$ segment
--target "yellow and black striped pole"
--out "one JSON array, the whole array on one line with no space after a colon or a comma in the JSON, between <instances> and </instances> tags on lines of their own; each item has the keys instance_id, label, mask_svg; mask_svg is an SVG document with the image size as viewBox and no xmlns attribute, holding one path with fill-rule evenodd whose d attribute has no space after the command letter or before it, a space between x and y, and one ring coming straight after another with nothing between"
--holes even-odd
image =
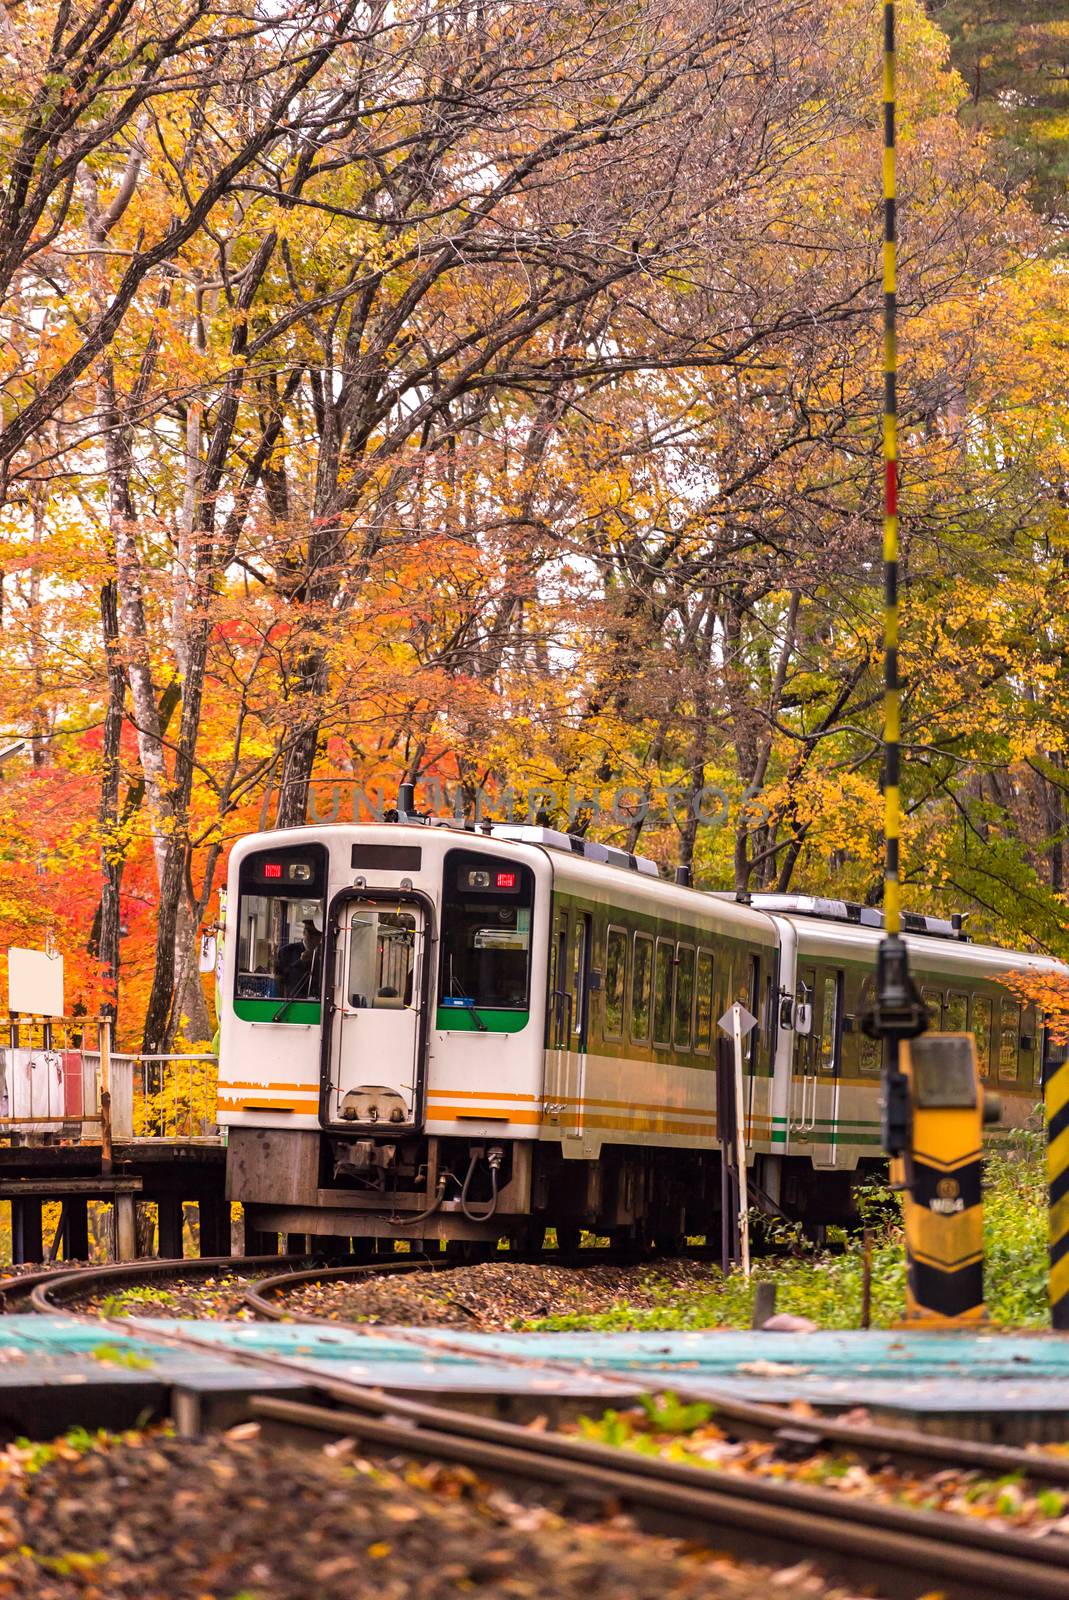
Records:
<instances>
[{"instance_id":1,"label":"yellow and black striped pole","mask_svg":"<svg viewBox=\"0 0 1069 1600\"><path fill-rule=\"evenodd\" d=\"M900 736L901 692L898 655L899 631L898 565L899 561L898 498L896 212L896 95L895 0L884 0L883 95L884 131L883 160L883 207L884 211L883 276L884 325L883 348L883 433L884 511L883 518L885 691L884 702L884 770L885 842L884 917L886 936L897 939L901 925L899 848L900 828Z\"/></svg>"},{"instance_id":2,"label":"yellow and black striped pole","mask_svg":"<svg viewBox=\"0 0 1069 1600\"><path fill-rule=\"evenodd\" d=\"M884 739L884 937L879 948L873 1030L884 1039L883 1139L891 1160L892 1182L903 1189L907 1268L907 1321L911 1324L956 1326L984 1318L981 1173L981 1132L986 1108L976 1066L975 1044L970 1034L920 1037L929 1022L924 1004L909 974L907 948L901 935L900 860L901 683L899 673L899 482L897 392L896 173L896 64L894 0L883 0L883 212L883 371Z\"/></svg>"},{"instance_id":3,"label":"yellow and black striped pole","mask_svg":"<svg viewBox=\"0 0 1069 1600\"><path fill-rule=\"evenodd\" d=\"M900 718L898 561L899 557L897 399L896 173L895 168L896 80L894 0L885 0L883 7L883 196L884 204L883 283L884 334L883 343L883 511L885 691L883 733L885 832L884 899L885 934L878 951L875 1004L865 1026L884 1043L882 1121L883 1143L892 1162L892 1183L902 1186L901 1160L909 1149L910 1127L909 1083L900 1063L900 1043L923 1032L927 1019L921 999L909 976L907 950L901 935L899 839L900 831Z\"/></svg>"},{"instance_id":4,"label":"yellow and black striped pole","mask_svg":"<svg viewBox=\"0 0 1069 1600\"><path fill-rule=\"evenodd\" d=\"M1049 1220L1049 1292L1052 1326L1059 1330L1069 1330L1069 1052L1061 1049L1049 1055L1045 1066L1045 1084L1044 1089L1048 1144Z\"/></svg>"}]
</instances>

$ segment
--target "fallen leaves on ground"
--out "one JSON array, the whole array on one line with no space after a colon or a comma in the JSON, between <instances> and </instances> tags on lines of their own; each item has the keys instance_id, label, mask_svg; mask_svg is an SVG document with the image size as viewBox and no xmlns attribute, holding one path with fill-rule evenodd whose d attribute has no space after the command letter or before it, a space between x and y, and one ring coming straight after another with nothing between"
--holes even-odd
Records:
<instances>
[{"instance_id":1,"label":"fallen leaves on ground","mask_svg":"<svg viewBox=\"0 0 1069 1600\"><path fill-rule=\"evenodd\" d=\"M246 1289L255 1281L254 1277L225 1273L219 1276L167 1279L165 1283L150 1282L104 1292L75 1303L75 1309L106 1317L123 1317L127 1316L205 1320L253 1320L253 1313L243 1308L242 1301Z\"/></svg>"},{"instance_id":2,"label":"fallen leaves on ground","mask_svg":"<svg viewBox=\"0 0 1069 1600\"><path fill-rule=\"evenodd\" d=\"M455 1592L561 1600L607 1593L625 1600L690 1600L767 1600L769 1592L818 1600L847 1600L844 1591L829 1588L807 1564L779 1570L747 1565L695 1543L644 1536L610 1506L600 1520L568 1521L554 1508L484 1484L465 1468L397 1466L387 1471L360 1458L351 1441L341 1441L318 1453L271 1446L245 1428L227 1436L192 1441L151 1434L13 1447L0 1456L0 1597L5 1600L307 1600L345 1600L372 1591L379 1600L426 1600Z\"/></svg>"},{"instance_id":3,"label":"fallen leaves on ground","mask_svg":"<svg viewBox=\"0 0 1069 1600\"><path fill-rule=\"evenodd\" d=\"M1050 1536L1069 1537L1069 1491L1015 1474L997 1477L957 1467L915 1472L889 1462L869 1463L845 1449L820 1450L796 1459L774 1440L740 1439L715 1421L713 1405L702 1402L682 1402L671 1394L647 1398L631 1410L610 1410L597 1419L583 1419L574 1429L593 1441L735 1475L753 1475L900 1504L914 1509L950 1513ZM800 1401L789 1408L791 1415L801 1421L817 1415L810 1406ZM869 1423L868 1415L858 1408L849 1418L860 1427Z\"/></svg>"},{"instance_id":4,"label":"fallen leaves on ground","mask_svg":"<svg viewBox=\"0 0 1069 1600\"><path fill-rule=\"evenodd\" d=\"M571 1312L594 1314L617 1306L654 1307L674 1297L703 1292L722 1278L718 1266L682 1258L625 1266L562 1266L494 1261L404 1276L374 1275L347 1280L307 1284L287 1294L282 1303L292 1313L341 1321L461 1327L502 1331L547 1315Z\"/></svg>"}]
</instances>

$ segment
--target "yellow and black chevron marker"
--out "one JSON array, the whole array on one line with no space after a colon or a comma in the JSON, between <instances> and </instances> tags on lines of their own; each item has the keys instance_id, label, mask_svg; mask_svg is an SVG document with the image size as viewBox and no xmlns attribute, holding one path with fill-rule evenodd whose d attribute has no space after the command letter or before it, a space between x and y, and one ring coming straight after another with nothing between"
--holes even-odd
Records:
<instances>
[{"instance_id":1,"label":"yellow and black chevron marker","mask_svg":"<svg viewBox=\"0 0 1069 1600\"><path fill-rule=\"evenodd\" d=\"M975 1043L971 1034L928 1034L901 1044L901 1064L909 1082L911 1137L905 1160L904 1214L907 1255L907 1325L962 1326L986 1321L983 1282L982 1127L998 1106L985 1098L978 1075Z\"/></svg>"},{"instance_id":2,"label":"yellow and black chevron marker","mask_svg":"<svg viewBox=\"0 0 1069 1600\"><path fill-rule=\"evenodd\" d=\"M1062 1330L1069 1329L1069 1059L1061 1062L1047 1060L1044 1092L1048 1145L1049 1219L1049 1293L1052 1327Z\"/></svg>"}]
</instances>

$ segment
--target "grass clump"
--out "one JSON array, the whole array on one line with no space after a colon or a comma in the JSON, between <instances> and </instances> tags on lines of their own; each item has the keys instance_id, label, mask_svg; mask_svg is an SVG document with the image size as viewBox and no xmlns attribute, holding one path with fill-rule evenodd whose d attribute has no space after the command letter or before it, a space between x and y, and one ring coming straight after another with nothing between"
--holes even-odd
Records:
<instances>
[{"instance_id":1,"label":"grass clump","mask_svg":"<svg viewBox=\"0 0 1069 1600\"><path fill-rule=\"evenodd\" d=\"M655 1304L639 1307L622 1300L603 1312L558 1314L525 1322L525 1328L542 1331L661 1331L751 1327L756 1282L769 1279L777 1285L777 1310L808 1318L824 1329L848 1329L860 1326L863 1274L863 1249L858 1235L844 1235L840 1254L805 1249L799 1234L784 1229L778 1243L791 1247L794 1255L757 1259L749 1282L736 1270L700 1289L681 1289L659 1279L653 1266L644 1284ZM985 1286L991 1323L1006 1327L1049 1327L1047 1292L1047 1190L1043 1136L1020 1132L989 1156L985 1164ZM868 1205L883 1218L875 1232L872 1251L872 1326L887 1328L904 1315L906 1282L904 1242L898 1207L886 1190L869 1194Z\"/></svg>"}]
</instances>

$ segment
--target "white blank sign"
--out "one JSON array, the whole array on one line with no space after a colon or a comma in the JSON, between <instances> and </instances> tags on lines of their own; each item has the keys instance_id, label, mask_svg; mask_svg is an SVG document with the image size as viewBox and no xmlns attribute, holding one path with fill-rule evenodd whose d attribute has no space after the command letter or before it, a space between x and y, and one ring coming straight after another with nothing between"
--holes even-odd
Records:
<instances>
[{"instance_id":1,"label":"white blank sign","mask_svg":"<svg viewBox=\"0 0 1069 1600\"><path fill-rule=\"evenodd\" d=\"M62 1016L64 1011L63 956L59 954L53 956L43 951L9 947L8 954L8 1011L41 1016Z\"/></svg>"}]
</instances>

